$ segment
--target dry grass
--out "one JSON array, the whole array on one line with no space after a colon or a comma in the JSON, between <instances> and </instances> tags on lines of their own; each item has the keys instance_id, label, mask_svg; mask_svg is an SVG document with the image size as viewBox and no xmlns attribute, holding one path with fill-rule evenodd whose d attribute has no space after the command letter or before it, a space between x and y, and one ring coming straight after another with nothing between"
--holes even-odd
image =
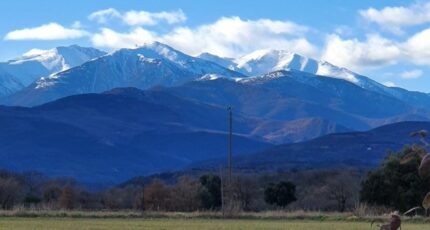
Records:
<instances>
[{"instance_id":1,"label":"dry grass","mask_svg":"<svg viewBox=\"0 0 430 230\"><path fill-rule=\"evenodd\" d=\"M221 212L210 212L206 211L202 212L153 212L149 211L141 212L132 210L112 211L78 211L56 210L24 209L23 208L7 211L4 210L0 211L0 217L26 217L53 218L108 219L181 219L230 219L253 220L290 220L331 222L335 221L340 222L344 221L353 222L371 222L372 220L385 221L390 218L390 214L384 214L374 215L366 214L360 215L360 213L352 212L339 213L335 212L280 211L248 212L239 212L223 216ZM419 217L403 217L403 222L418 223L430 223L430 218L426 218L417 216Z\"/></svg>"},{"instance_id":2,"label":"dry grass","mask_svg":"<svg viewBox=\"0 0 430 230\"><path fill-rule=\"evenodd\" d=\"M80 229L85 230L90 229L94 230L103 229L114 230L151 229L230 229L234 230L245 229L249 230L256 229L273 229L312 230L316 229L321 230L359 230L370 229L370 220L379 219L383 221L388 221L390 215L371 216L367 215L359 216L354 213L339 213L295 211L291 212L283 211L249 212L239 212L224 218L220 212L193 212L189 213L173 212L148 212L126 211L78 211L27 209L20 208L10 211L0 211L0 229L22 230L26 229L41 230L49 230L60 229L65 230ZM421 217L413 218L409 218L403 217L403 229L414 230L430 229L430 219L426 219Z\"/></svg>"},{"instance_id":3,"label":"dry grass","mask_svg":"<svg viewBox=\"0 0 430 230\"><path fill-rule=\"evenodd\" d=\"M280 229L303 230L366 230L370 229L370 224L365 222L341 222L325 221L327 222L305 220L301 221L297 220L267 219L229 219L225 220L217 219L171 219L167 218L149 219L140 219L136 218L132 219L104 218L105 219L81 218L50 218L46 217L40 218L27 218L5 217L0 219L0 229L21 230L25 230L29 229L36 230L52 230L56 229L67 230L77 229L86 230L96 230L100 229L117 230L148 229L185 229L190 230L199 229L229 229L234 230L245 229L249 230L256 229ZM403 225L403 229L416 230L430 229L428 224L407 223Z\"/></svg>"}]
</instances>

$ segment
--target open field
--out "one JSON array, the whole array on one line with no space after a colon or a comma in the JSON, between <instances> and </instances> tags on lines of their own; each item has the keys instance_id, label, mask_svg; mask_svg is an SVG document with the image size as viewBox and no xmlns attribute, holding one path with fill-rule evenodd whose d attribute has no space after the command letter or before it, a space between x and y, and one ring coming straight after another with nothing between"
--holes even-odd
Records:
<instances>
[{"instance_id":1,"label":"open field","mask_svg":"<svg viewBox=\"0 0 430 230\"><path fill-rule=\"evenodd\" d=\"M328 230L360 230L371 229L370 224L371 220L388 221L389 215L379 216L363 216L359 217L351 213L306 212L302 211L295 211L291 212L285 211L247 212L241 212L237 213L231 218L223 219L220 212L193 212L189 213L175 212L157 212L117 211L79 211L18 209L9 211L0 211L0 229L17 230L51 230L55 229L68 230L80 229L85 230L89 229L93 230L106 229L110 230L153 229L230 229L234 230L239 229L244 229L248 230L255 229ZM403 230L423 230L430 229L430 219L421 217L411 218L403 217Z\"/></svg>"},{"instance_id":2,"label":"open field","mask_svg":"<svg viewBox=\"0 0 430 230\"><path fill-rule=\"evenodd\" d=\"M90 218L30 218L2 217L0 220L0 229L25 230L51 230L55 229L68 230L73 230L77 229L86 230L96 230L100 229L119 230L144 229L197 229L230 229L235 230L244 229L248 230L253 229L276 229L319 230L367 230L371 228L369 222L326 221L292 220L294 221L284 220L273 220L265 219L261 220L253 219L229 219L225 220L217 219L168 219L164 218L150 219L141 219L135 218L131 219L111 218L104 219ZM402 229L411 230L419 230L430 229L430 224L406 223Z\"/></svg>"}]
</instances>

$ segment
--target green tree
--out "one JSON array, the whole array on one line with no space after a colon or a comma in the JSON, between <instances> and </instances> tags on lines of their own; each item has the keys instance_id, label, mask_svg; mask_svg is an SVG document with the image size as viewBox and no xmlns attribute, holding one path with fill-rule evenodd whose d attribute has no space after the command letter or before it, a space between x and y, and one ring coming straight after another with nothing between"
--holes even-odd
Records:
<instances>
[{"instance_id":1,"label":"green tree","mask_svg":"<svg viewBox=\"0 0 430 230\"><path fill-rule=\"evenodd\" d=\"M220 207L221 205L221 180L219 176L213 175L209 174L211 175L204 175L200 177L200 180L201 186L199 194L201 202L201 205L206 209L216 209Z\"/></svg>"},{"instance_id":2,"label":"green tree","mask_svg":"<svg viewBox=\"0 0 430 230\"><path fill-rule=\"evenodd\" d=\"M424 149L415 147L406 147L401 151L396 153L392 153L386 158L378 169L368 173L367 177L362 183L362 187L360 193L360 200L370 204L390 207L400 211L405 211L412 207L419 206L423 198L430 189L430 184L419 176L418 169L421 160L419 156L419 151L425 151ZM402 160L406 155L414 157L406 162L402 162Z\"/></svg>"},{"instance_id":3,"label":"green tree","mask_svg":"<svg viewBox=\"0 0 430 230\"><path fill-rule=\"evenodd\" d=\"M269 204L276 205L284 208L291 203L297 200L296 195L295 197L296 187L292 182L288 182L282 181L276 184L272 183L271 183L267 186L264 193L264 197L265 201Z\"/></svg>"}]
</instances>

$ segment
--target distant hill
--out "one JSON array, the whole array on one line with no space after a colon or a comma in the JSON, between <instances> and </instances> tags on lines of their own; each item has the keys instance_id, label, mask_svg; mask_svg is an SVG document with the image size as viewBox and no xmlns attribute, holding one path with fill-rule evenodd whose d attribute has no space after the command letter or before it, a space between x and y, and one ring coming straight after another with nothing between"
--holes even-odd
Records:
<instances>
[{"instance_id":1,"label":"distant hill","mask_svg":"<svg viewBox=\"0 0 430 230\"><path fill-rule=\"evenodd\" d=\"M349 167L364 168L371 168L377 166L389 151L398 151L406 145L409 145L420 142L418 139L410 137L410 133L416 131L424 129L430 131L430 122L401 122L384 126L365 132L352 132L335 134L331 134L308 141L297 143L281 145L250 155L244 156L238 156L234 158L234 165L236 170L255 171L299 170L305 169ZM210 161L193 164L190 168L203 169L210 169L219 167L223 163L222 159L217 161Z\"/></svg>"},{"instance_id":2,"label":"distant hill","mask_svg":"<svg viewBox=\"0 0 430 230\"><path fill-rule=\"evenodd\" d=\"M116 183L134 176L181 168L195 161L218 158L224 156L227 148L226 124L227 114L225 109L191 101L156 91L143 91L132 88L114 89L102 94L86 94L68 97L46 104L32 108L12 107L0 107L0 167L18 171L36 170L50 176L70 176L87 183ZM250 134L254 120L238 116L235 119L235 141L234 152L242 154L249 154L257 150L264 149L272 145L259 138Z\"/></svg>"},{"instance_id":3,"label":"distant hill","mask_svg":"<svg viewBox=\"0 0 430 230\"><path fill-rule=\"evenodd\" d=\"M204 78L198 81L193 81L183 85L166 89L169 92L178 96L211 104L225 106L231 105L238 111L244 114L261 118L282 121L291 121L297 119L304 119L315 118L324 120L351 130L367 130L382 125L408 120L425 121L429 119L430 113L426 110L417 108L395 98L364 89L348 81L326 77L319 77L308 73L297 71L278 71L262 76L234 80L221 77Z\"/></svg>"}]
</instances>

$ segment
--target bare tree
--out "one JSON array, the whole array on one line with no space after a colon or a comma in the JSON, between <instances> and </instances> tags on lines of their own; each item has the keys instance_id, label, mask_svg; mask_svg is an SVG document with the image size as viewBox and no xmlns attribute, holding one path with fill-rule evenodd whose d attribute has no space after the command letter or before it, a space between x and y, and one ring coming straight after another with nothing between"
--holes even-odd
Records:
<instances>
[{"instance_id":1,"label":"bare tree","mask_svg":"<svg viewBox=\"0 0 430 230\"><path fill-rule=\"evenodd\" d=\"M133 207L138 210L144 211L145 209L144 189L143 188L139 188L135 196L134 204Z\"/></svg>"},{"instance_id":2,"label":"bare tree","mask_svg":"<svg viewBox=\"0 0 430 230\"><path fill-rule=\"evenodd\" d=\"M199 182L187 176L183 176L178 179L177 184L172 188L171 193L172 208L176 211L194 211L200 208L201 205L199 197L200 186L201 187Z\"/></svg>"},{"instance_id":3,"label":"bare tree","mask_svg":"<svg viewBox=\"0 0 430 230\"><path fill-rule=\"evenodd\" d=\"M238 177L240 176L233 178L232 185L232 191L234 200L235 200L239 203L240 209L245 210L250 210L252 201L255 200L258 193L257 189L259 188L259 187L256 181L244 176Z\"/></svg>"},{"instance_id":4,"label":"bare tree","mask_svg":"<svg viewBox=\"0 0 430 230\"><path fill-rule=\"evenodd\" d=\"M0 176L0 204L2 209L11 209L17 201L18 200L21 188L22 187L18 180L15 179L11 177L7 178L1 178Z\"/></svg>"},{"instance_id":5,"label":"bare tree","mask_svg":"<svg viewBox=\"0 0 430 230\"><path fill-rule=\"evenodd\" d=\"M105 207L109 209L115 209L113 210L124 209L129 209L136 208L136 199L138 195L142 192L142 188L139 186L127 185L129 186L122 187L118 187L112 188L104 192L102 200Z\"/></svg>"},{"instance_id":6,"label":"bare tree","mask_svg":"<svg viewBox=\"0 0 430 230\"><path fill-rule=\"evenodd\" d=\"M66 209L72 209L75 207L75 203L76 195L75 189L70 186L67 186L63 188L59 199L59 204L61 208Z\"/></svg>"},{"instance_id":7,"label":"bare tree","mask_svg":"<svg viewBox=\"0 0 430 230\"><path fill-rule=\"evenodd\" d=\"M153 182L146 187L145 186L144 195L144 202L146 209L159 211L163 210L164 211L169 210L171 202L171 191L169 187L164 184L161 180L156 180L151 181Z\"/></svg>"},{"instance_id":8,"label":"bare tree","mask_svg":"<svg viewBox=\"0 0 430 230\"><path fill-rule=\"evenodd\" d=\"M328 193L328 198L331 200L335 201L337 205L337 210L340 212L345 212L349 201L354 200L354 191L356 191L358 186L351 178L347 173L340 173L340 174L328 180L327 185Z\"/></svg>"}]
</instances>

